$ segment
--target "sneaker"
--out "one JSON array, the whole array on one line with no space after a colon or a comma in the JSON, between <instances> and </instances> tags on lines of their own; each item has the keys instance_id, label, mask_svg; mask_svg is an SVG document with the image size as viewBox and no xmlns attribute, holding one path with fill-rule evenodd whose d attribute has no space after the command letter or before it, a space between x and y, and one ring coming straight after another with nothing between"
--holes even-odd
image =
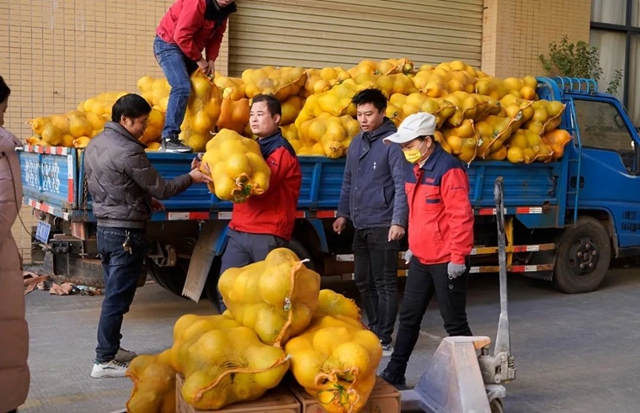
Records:
<instances>
[{"instance_id":1,"label":"sneaker","mask_svg":"<svg viewBox=\"0 0 640 413\"><path fill-rule=\"evenodd\" d=\"M404 375L393 373L386 369L378 376L390 384L397 388L406 387L406 380Z\"/></svg>"},{"instance_id":2,"label":"sneaker","mask_svg":"<svg viewBox=\"0 0 640 413\"><path fill-rule=\"evenodd\" d=\"M170 152L185 153L190 153L194 150L192 148L186 145L181 141L179 140L178 135L170 135L162 138L161 147L160 151Z\"/></svg>"},{"instance_id":3,"label":"sneaker","mask_svg":"<svg viewBox=\"0 0 640 413\"><path fill-rule=\"evenodd\" d=\"M115 357L115 359L123 363L131 361L138 355L135 352L127 350L121 347L120 348Z\"/></svg>"},{"instance_id":4,"label":"sneaker","mask_svg":"<svg viewBox=\"0 0 640 413\"><path fill-rule=\"evenodd\" d=\"M391 343L384 345L383 343L382 346L382 351L383 349L382 357L391 357L391 356L393 352L393 347Z\"/></svg>"},{"instance_id":5,"label":"sneaker","mask_svg":"<svg viewBox=\"0 0 640 413\"><path fill-rule=\"evenodd\" d=\"M91 374L91 378L116 378L125 377L125 374L128 368L127 364L114 359L108 362L102 363L98 362L94 362L93 368Z\"/></svg>"}]
</instances>

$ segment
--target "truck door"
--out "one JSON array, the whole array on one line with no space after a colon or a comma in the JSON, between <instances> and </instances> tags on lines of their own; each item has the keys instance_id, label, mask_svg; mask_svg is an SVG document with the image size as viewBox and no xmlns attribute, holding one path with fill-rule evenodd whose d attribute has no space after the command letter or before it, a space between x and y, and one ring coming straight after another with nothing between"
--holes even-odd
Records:
<instances>
[{"instance_id":1,"label":"truck door","mask_svg":"<svg viewBox=\"0 0 640 413\"><path fill-rule=\"evenodd\" d=\"M613 98L593 97L573 97L582 144L582 156L579 177L576 164L572 168L569 183L572 190L576 190L576 185L580 185L578 202L580 210L606 211L612 217L619 248L640 246L640 172L638 136L627 114L618 101ZM568 203L573 204L574 198L569 196Z\"/></svg>"}]
</instances>

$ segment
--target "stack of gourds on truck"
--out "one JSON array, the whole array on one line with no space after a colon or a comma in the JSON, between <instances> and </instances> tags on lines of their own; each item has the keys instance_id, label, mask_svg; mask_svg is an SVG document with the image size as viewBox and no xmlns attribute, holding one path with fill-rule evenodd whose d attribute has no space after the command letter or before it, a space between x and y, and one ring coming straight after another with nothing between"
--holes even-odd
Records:
<instances>
[{"instance_id":1,"label":"stack of gourds on truck","mask_svg":"<svg viewBox=\"0 0 640 413\"><path fill-rule=\"evenodd\" d=\"M132 361L126 374L135 384L126 408L128 413L174 413L177 396L198 410L217 410L234 403L259 399L270 389L278 387L289 370L297 383L313 396L328 413L359 413L365 405L376 383L376 371L382 356L382 348L377 336L362 324L358 307L350 300L330 290L320 290L320 274L306 268L301 260L289 249L279 248L269 253L265 260L240 268L232 268L223 273L219 282L220 292L229 309L221 315L184 315L174 324L172 348L156 355L141 355ZM182 376L184 383L177 394L176 375Z\"/></svg>"},{"instance_id":2,"label":"stack of gourds on truck","mask_svg":"<svg viewBox=\"0 0 640 413\"><path fill-rule=\"evenodd\" d=\"M378 62L366 60L347 70L337 67L318 69L264 67L244 70L241 78L226 77L217 73L212 81L200 72L195 72L191 77L192 91L180 138L196 151L203 151L214 133L227 129L251 138L248 125L250 100L258 94L274 94L282 104L282 132L300 156L323 156L339 158L344 156L351 140L359 131L355 107L350 101L358 91L368 88L379 88L389 100L386 115L397 125L407 116L420 111L432 113L437 119L436 138L445 149L467 164L475 160L507 160L513 163L550 162L562 157L564 146L571 138L568 132L558 129L565 107L561 102L540 100L536 94L537 80L533 77L496 79L460 61L455 61L417 67L407 59L390 59ZM66 114L37 118L30 121L34 135L26 140L30 144L84 148L110 118L111 105L126 92L104 93L80 103L77 109ZM166 79L144 76L137 81L139 92L152 105L148 128L141 140L148 145L148 150L158 150L170 89Z\"/></svg>"}]
</instances>

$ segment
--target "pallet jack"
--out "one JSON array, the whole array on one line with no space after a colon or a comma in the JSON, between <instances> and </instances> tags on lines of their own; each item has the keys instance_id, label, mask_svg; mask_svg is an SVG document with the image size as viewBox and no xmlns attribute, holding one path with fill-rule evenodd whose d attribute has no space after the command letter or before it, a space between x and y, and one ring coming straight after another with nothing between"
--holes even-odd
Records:
<instances>
[{"instance_id":1,"label":"pallet jack","mask_svg":"<svg viewBox=\"0 0 640 413\"><path fill-rule=\"evenodd\" d=\"M510 332L507 303L507 273L504 207L504 185L502 177L498 177L495 182L494 191L498 237L500 300L500 312L498 328L493 354L490 353L491 338L484 336L460 337L447 337L442 340L415 388L401 391L402 412L453 413L505 413L503 400L506 396L506 389L503 385L515 379L516 373L514 358L511 354Z\"/></svg>"}]
</instances>

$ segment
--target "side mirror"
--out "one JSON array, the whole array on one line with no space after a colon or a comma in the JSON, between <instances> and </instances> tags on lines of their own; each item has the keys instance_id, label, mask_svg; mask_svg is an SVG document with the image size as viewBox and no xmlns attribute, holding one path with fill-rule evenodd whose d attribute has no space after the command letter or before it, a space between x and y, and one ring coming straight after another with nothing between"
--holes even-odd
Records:
<instances>
[{"instance_id":1,"label":"side mirror","mask_svg":"<svg viewBox=\"0 0 640 413\"><path fill-rule=\"evenodd\" d=\"M626 129L625 123L619 114L616 114L614 117L614 123L618 129Z\"/></svg>"}]
</instances>

